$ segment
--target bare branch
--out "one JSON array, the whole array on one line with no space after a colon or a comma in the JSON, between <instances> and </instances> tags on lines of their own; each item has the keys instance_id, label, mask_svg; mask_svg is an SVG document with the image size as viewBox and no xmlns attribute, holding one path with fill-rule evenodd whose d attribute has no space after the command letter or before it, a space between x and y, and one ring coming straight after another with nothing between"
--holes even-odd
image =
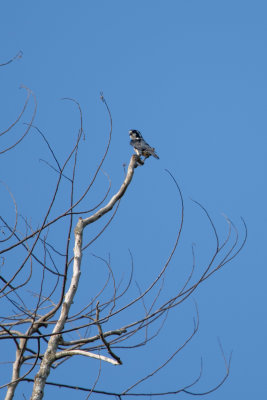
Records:
<instances>
[{"instance_id":1,"label":"bare branch","mask_svg":"<svg viewBox=\"0 0 267 400\"><path fill-rule=\"evenodd\" d=\"M0 240L0 243L2 243L9 240L14 234L14 231L15 233L17 227L18 217L17 205L14 197L11 191L7 185L4 182L0 181L1 184L5 187L9 194L13 202L15 210L15 221L14 226L11 230L10 235L9 235L2 240Z\"/></svg>"},{"instance_id":2,"label":"bare branch","mask_svg":"<svg viewBox=\"0 0 267 400\"><path fill-rule=\"evenodd\" d=\"M23 53L21 49L15 56L6 62L0 64L0 67L5 66L13 62L14 60L22 58L23 54Z\"/></svg>"},{"instance_id":3,"label":"bare branch","mask_svg":"<svg viewBox=\"0 0 267 400\"><path fill-rule=\"evenodd\" d=\"M60 343L60 345L65 346L71 346L79 344L79 345L83 344L87 344L96 341L100 339L100 335L97 335L92 337L86 338L82 338L77 340L69 341L65 341L61 340ZM104 338L110 336L116 335L120 336L122 333L126 333L127 332L125 328L120 328L122 329L113 330L102 333L102 334Z\"/></svg>"},{"instance_id":4,"label":"bare branch","mask_svg":"<svg viewBox=\"0 0 267 400\"><path fill-rule=\"evenodd\" d=\"M28 92L28 96L30 93L33 97L35 105L32 117L28 127L20 138L12 145L1 151L0 150L0 155L5 153L17 146L26 136L27 135L34 120L36 115L37 107L37 102L36 98L34 94L30 89L23 85L22 84L21 88L25 88ZM27 99L23 110L19 117L18 118L8 129L9 130L17 123L21 116L24 112L27 105L28 99Z\"/></svg>"},{"instance_id":5,"label":"bare branch","mask_svg":"<svg viewBox=\"0 0 267 400\"><path fill-rule=\"evenodd\" d=\"M103 343L111 356L116 360L117 364L122 364L122 362L120 359L112 350L109 343L106 340L104 335L103 334L101 325L99 322L99 302L97 302L96 309L96 323L98 328L99 334L100 337Z\"/></svg>"},{"instance_id":6,"label":"bare branch","mask_svg":"<svg viewBox=\"0 0 267 400\"><path fill-rule=\"evenodd\" d=\"M138 156L134 155L131 158L128 168L127 174L125 179L120 189L111 199L108 204L91 216L83 220L84 227L94 222L100 218L112 209L116 203L124 194L132 179L134 173L134 169L136 166Z\"/></svg>"},{"instance_id":7,"label":"bare branch","mask_svg":"<svg viewBox=\"0 0 267 400\"><path fill-rule=\"evenodd\" d=\"M75 355L80 355L85 356L90 358L94 358L100 360L110 363L114 365L117 365L122 364L118 362L118 361L105 356L95 354L87 351L81 350L63 350L65 351L61 351L55 354L55 359L61 359L59 358L67 357Z\"/></svg>"}]
</instances>

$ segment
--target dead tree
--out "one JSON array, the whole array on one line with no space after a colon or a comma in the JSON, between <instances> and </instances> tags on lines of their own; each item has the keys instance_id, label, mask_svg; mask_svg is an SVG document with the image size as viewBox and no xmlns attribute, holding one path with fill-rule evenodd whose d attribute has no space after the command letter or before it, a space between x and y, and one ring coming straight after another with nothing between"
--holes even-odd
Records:
<instances>
[{"instance_id":1,"label":"dead tree","mask_svg":"<svg viewBox=\"0 0 267 400\"><path fill-rule=\"evenodd\" d=\"M1 218L1 290L0 343L8 346L13 355L12 375L8 382L1 382L1 391L6 391L6 400L14 399L18 386L24 382L33 383L31 400L42 400L47 385L87 392L88 396L100 394L106 397L126 398L140 396L147 397L184 393L197 395L192 387L200 380L202 371L200 367L198 376L192 378L190 384L182 387L166 388L161 392L138 393L138 385L152 377L174 359L198 332L198 311L190 335L181 343L177 343L176 351L164 360L158 360L147 376L137 380L129 386L114 392L95 388L100 376L91 387L70 385L66 382L55 382L52 372L66 362L71 364L74 357L78 355L94 360L95 369L100 371L103 363L120 366L124 361L120 353L145 346L159 336L162 328L174 310L187 300L204 281L236 257L246 242L246 225L244 238L240 241L238 232L233 223L227 219L229 232L226 239L221 242L214 224L206 210L200 205L210 224L216 243L215 249L206 266L200 270L196 265L193 251L192 267L187 278L178 290L167 297L164 293L164 281L181 236L184 218L184 206L182 194L174 177L169 174L177 190L177 234L171 251L166 262L145 290L140 289L135 297L128 296L132 283L134 263L130 253L131 271L125 288L121 290L109 259L97 257L108 269L108 275L89 302L85 303L78 297L83 257L95 240L102 236L117 212L121 199L126 193L137 169L145 168L136 155L131 156L127 171L120 188L109 200L111 183L100 202L89 211L86 207L86 201L109 151L112 132L112 120L109 108L103 96L101 98L108 112L110 123L110 130L103 156L90 181L80 194L76 197L78 155L84 133L82 112L79 104L71 98L80 112L80 125L75 144L61 165L46 137L34 123L37 104L33 93L26 88L28 95L21 112L13 123L0 133L2 137L18 126L27 109L29 101L33 100L35 106L22 134L14 140L12 135L8 145L0 150L0 155L10 154L33 129L44 141L55 164L45 163L54 170L57 177L49 205L38 225L34 226L30 219L20 215L12 190L12 183L2 183L2 189L7 192L15 208L14 224L3 214ZM109 218L99 232L86 244L83 239L85 228L108 214ZM60 211L55 207L62 185L67 182L69 186L68 193L64 190L64 195L68 202ZM216 387L207 389L207 393L217 389L229 375L230 360L225 361L225 374ZM74 235L74 249L72 254L70 244ZM57 226L65 222L64 232ZM64 242L65 250L61 250ZM102 386L106 383L100 380ZM154 325L155 330L150 333Z\"/></svg>"}]
</instances>

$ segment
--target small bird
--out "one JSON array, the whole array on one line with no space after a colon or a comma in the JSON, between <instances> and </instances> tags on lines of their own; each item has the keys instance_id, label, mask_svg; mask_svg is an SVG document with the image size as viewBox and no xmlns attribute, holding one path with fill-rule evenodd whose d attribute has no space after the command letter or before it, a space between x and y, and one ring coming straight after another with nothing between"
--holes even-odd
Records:
<instances>
[{"instance_id":1,"label":"small bird","mask_svg":"<svg viewBox=\"0 0 267 400\"><path fill-rule=\"evenodd\" d=\"M130 143L134 148L134 150L139 157L142 155L145 159L151 156L151 155L156 158L159 159L158 155L156 153L154 148L150 147L150 146L143 138L139 130L129 130L129 134L131 139Z\"/></svg>"}]
</instances>

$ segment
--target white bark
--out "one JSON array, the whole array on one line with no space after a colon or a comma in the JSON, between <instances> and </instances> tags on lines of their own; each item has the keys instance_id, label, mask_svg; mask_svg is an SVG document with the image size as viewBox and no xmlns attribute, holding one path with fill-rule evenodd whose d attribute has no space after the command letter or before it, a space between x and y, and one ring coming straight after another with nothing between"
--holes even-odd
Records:
<instances>
[{"instance_id":1,"label":"white bark","mask_svg":"<svg viewBox=\"0 0 267 400\"><path fill-rule=\"evenodd\" d=\"M18 349L16 352L16 359L13 365L12 376L12 382L8 387L8 389L6 395L5 400L12 400L14 396L15 391L18 383L20 367L19 361L20 357L20 352Z\"/></svg>"},{"instance_id":2,"label":"white bark","mask_svg":"<svg viewBox=\"0 0 267 400\"><path fill-rule=\"evenodd\" d=\"M8 385L8 387L6 395L5 400L12 400L14 396L16 388L19 382L20 378L21 359L23 350L25 346L25 343L26 339L20 339L19 342L19 346L16 351L16 359L14 363L13 362L12 375L12 379L11 384ZM22 334L18 331L11 331L13 335L17 334L19 335Z\"/></svg>"},{"instance_id":3,"label":"white bark","mask_svg":"<svg viewBox=\"0 0 267 400\"><path fill-rule=\"evenodd\" d=\"M81 273L80 270L82 255L82 250L83 221L80 217L75 229L75 243L74 250L73 273L69 289L65 296L64 302L63 302L59 319L58 320L53 331L54 336L51 336L45 353L41 363L40 368L38 372L35 377L32 396L30 400L42 400L44 393L44 389L47 377L49 376L51 365L55 361L56 357L56 353L60 339L61 335L60 334L64 327L64 325L67 319L69 310L73 301L74 296L77 290L80 276Z\"/></svg>"},{"instance_id":4,"label":"white bark","mask_svg":"<svg viewBox=\"0 0 267 400\"><path fill-rule=\"evenodd\" d=\"M136 165L138 157L134 154L131 158L128 168L126 177L118 192L112 197L108 204L91 216L83 220L85 226L94 222L100 218L112 209L116 203L124 194L132 179L134 173L134 169Z\"/></svg>"},{"instance_id":5,"label":"white bark","mask_svg":"<svg viewBox=\"0 0 267 400\"><path fill-rule=\"evenodd\" d=\"M69 357L75 355L80 355L88 357L93 358L107 362L108 362L114 365L119 365L118 361L115 360L105 356L100 355L83 350L63 350L65 351L61 351L56 354L56 359L59 359L65 357Z\"/></svg>"},{"instance_id":6,"label":"white bark","mask_svg":"<svg viewBox=\"0 0 267 400\"><path fill-rule=\"evenodd\" d=\"M78 285L81 272L80 271L82 255L82 240L84 227L92 223L100 218L112 209L115 204L121 199L132 179L137 160L137 156L133 155L130 161L125 179L120 189L111 199L107 205L102 208L92 216L85 219L79 218L78 222L75 229L75 241L74 252L73 273L70 285L62 305L60 316L54 328L53 333L49 341L38 372L35 377L31 400L41 400L44 395L44 390L47 378L49 375L52 364L57 359L66 356L81 355L106 361L115 365L119 364L117 361L107 357L81 350L68 350L57 352L57 351L64 325L68 317L69 310L73 301ZM8 400L12 400L11 396Z\"/></svg>"}]
</instances>

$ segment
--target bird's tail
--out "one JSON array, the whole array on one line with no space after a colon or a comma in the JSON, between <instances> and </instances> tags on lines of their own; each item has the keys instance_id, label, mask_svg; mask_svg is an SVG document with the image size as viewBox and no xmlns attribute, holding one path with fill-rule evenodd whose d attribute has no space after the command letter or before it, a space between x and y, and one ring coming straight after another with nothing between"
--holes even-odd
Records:
<instances>
[{"instance_id":1,"label":"bird's tail","mask_svg":"<svg viewBox=\"0 0 267 400\"><path fill-rule=\"evenodd\" d=\"M152 148L153 152L152 153L153 157L156 157L154 158L159 159L158 155L156 153L154 148Z\"/></svg>"}]
</instances>

